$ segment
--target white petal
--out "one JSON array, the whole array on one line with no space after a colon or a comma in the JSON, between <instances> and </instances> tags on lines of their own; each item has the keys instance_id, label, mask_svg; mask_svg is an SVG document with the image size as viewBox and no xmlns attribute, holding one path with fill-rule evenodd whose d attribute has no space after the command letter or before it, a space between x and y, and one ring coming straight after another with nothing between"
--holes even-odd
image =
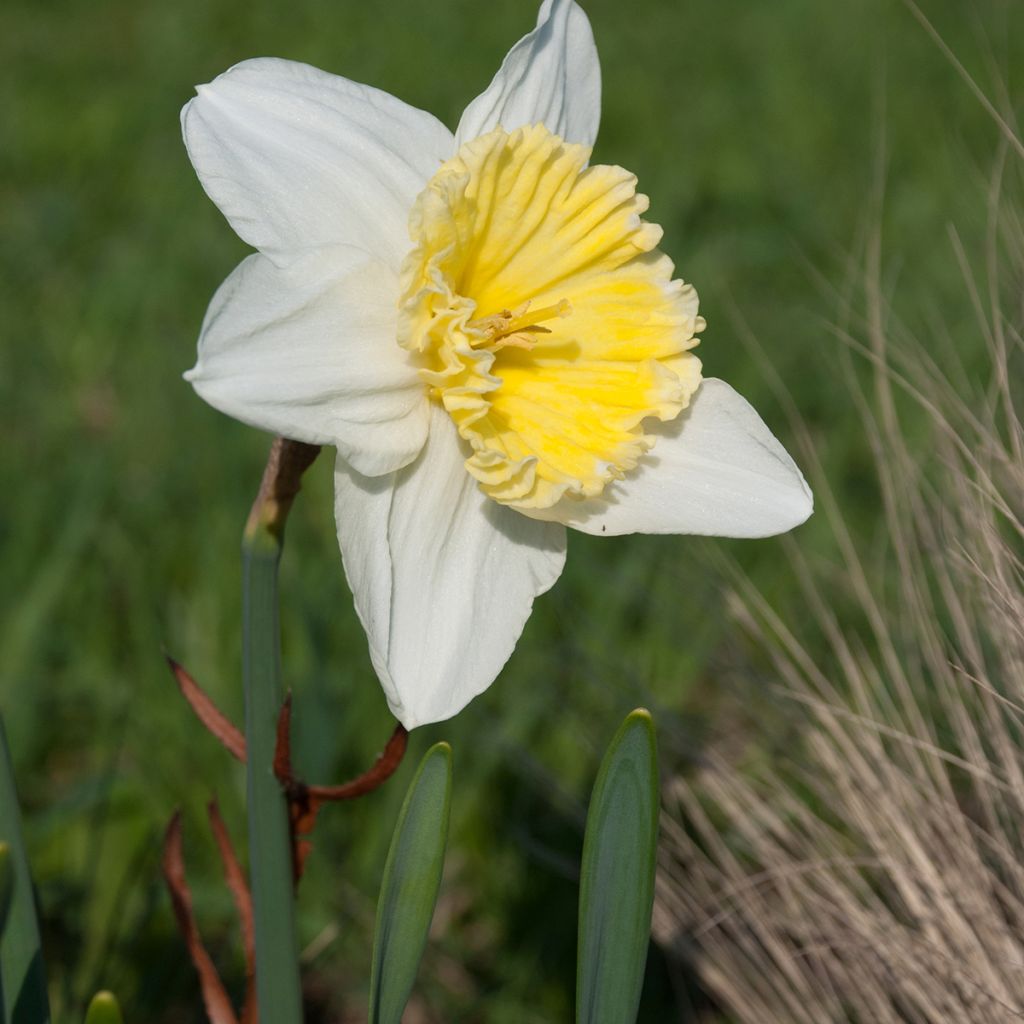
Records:
<instances>
[{"instance_id":1,"label":"white petal","mask_svg":"<svg viewBox=\"0 0 1024 1024\"><path fill-rule=\"evenodd\" d=\"M750 538L765 537L784 532L807 520L813 509L813 496L798 467L747 401L722 380L705 379L688 408L674 422L650 424L647 431L658 438L652 451L628 477L609 488L601 498L575 502L563 501L545 515L589 534L671 533Z\"/></svg>"},{"instance_id":2,"label":"white petal","mask_svg":"<svg viewBox=\"0 0 1024 1024\"><path fill-rule=\"evenodd\" d=\"M591 28L585 13L573 0L545 0L539 12L537 26L511 49L487 90L470 103L463 115L456 133L456 147L500 126L509 132L526 124L542 123L552 132L571 142L592 146L596 138L600 117L601 83L599 62Z\"/></svg>"},{"instance_id":3,"label":"white petal","mask_svg":"<svg viewBox=\"0 0 1024 1024\"><path fill-rule=\"evenodd\" d=\"M452 135L437 119L383 92L296 62L264 58L243 62L196 91L198 95L182 110L182 131L189 154L204 188L242 238L278 262L286 262L291 252L321 245L350 244L362 247L396 266L409 248L407 217L412 202L452 149Z\"/></svg>"},{"instance_id":4,"label":"white petal","mask_svg":"<svg viewBox=\"0 0 1024 1024\"><path fill-rule=\"evenodd\" d=\"M358 613L368 635L371 657L394 715L409 728L449 718L490 685L510 655L531 611L534 598L551 587L562 571L565 557L565 530L559 524L535 522L483 496L463 466L465 455L447 413L433 406L429 439L417 462L389 478L366 479L338 460L336 472L336 518L344 565Z\"/></svg>"},{"instance_id":5,"label":"white petal","mask_svg":"<svg viewBox=\"0 0 1024 1024\"><path fill-rule=\"evenodd\" d=\"M197 366L185 375L208 403L237 420L306 443L332 445L364 474L388 473L411 462L423 446L430 417L425 387L396 340L395 272L359 249L342 247L315 251L281 269L259 254L248 257L221 286L211 303L202 328Z\"/></svg>"}]
</instances>

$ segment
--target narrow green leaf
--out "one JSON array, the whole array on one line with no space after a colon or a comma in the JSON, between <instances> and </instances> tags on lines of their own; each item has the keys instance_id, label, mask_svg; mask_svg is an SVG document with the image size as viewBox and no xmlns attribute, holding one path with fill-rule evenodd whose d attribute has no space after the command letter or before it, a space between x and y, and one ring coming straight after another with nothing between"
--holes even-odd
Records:
<instances>
[{"instance_id":1,"label":"narrow green leaf","mask_svg":"<svg viewBox=\"0 0 1024 1024\"><path fill-rule=\"evenodd\" d=\"M11 876L10 901L3 933L0 937L0 978L3 996L3 1021L7 1024L48 1024L50 1014L33 887L21 829L21 820L6 734L0 720L0 835L9 847L9 867Z\"/></svg>"},{"instance_id":2,"label":"narrow green leaf","mask_svg":"<svg viewBox=\"0 0 1024 1024\"><path fill-rule=\"evenodd\" d=\"M9 916L13 901L14 887L14 872L10 845L6 842L0 842L0 946L2 946L2 939ZM3 995L3 985L2 970L0 970L0 1024L8 1024L7 1005ZM2 956L2 949L0 949L0 956Z\"/></svg>"},{"instance_id":3,"label":"narrow green leaf","mask_svg":"<svg viewBox=\"0 0 1024 1024\"><path fill-rule=\"evenodd\" d=\"M0 842L0 937L2 937L9 916L14 894L14 871L10 844L6 842Z\"/></svg>"},{"instance_id":4,"label":"narrow green leaf","mask_svg":"<svg viewBox=\"0 0 1024 1024\"><path fill-rule=\"evenodd\" d=\"M658 824L658 784L656 742L653 721L647 711L639 708L628 716L614 738L602 762L588 812L581 873L576 1024L634 1024L638 1010L650 934Z\"/></svg>"},{"instance_id":5,"label":"narrow green leaf","mask_svg":"<svg viewBox=\"0 0 1024 1024\"><path fill-rule=\"evenodd\" d=\"M280 535L261 529L247 534L243 546L243 670L246 712L248 833L254 924L257 996L261 1020L278 1024L302 1024L301 986L294 914L294 889L290 832L286 800L273 769L278 715L283 701L278 612L278 567L281 551Z\"/></svg>"},{"instance_id":6,"label":"narrow green leaf","mask_svg":"<svg viewBox=\"0 0 1024 1024\"><path fill-rule=\"evenodd\" d=\"M107 991L101 991L94 996L88 1008L84 1024L123 1024L123 1016L118 1002L115 996Z\"/></svg>"},{"instance_id":7,"label":"narrow green leaf","mask_svg":"<svg viewBox=\"0 0 1024 1024\"><path fill-rule=\"evenodd\" d=\"M438 743L424 757L404 801L385 865L378 905L371 976L369 1024L399 1024L414 983L436 904L442 874L449 822L451 782L451 750L447 743Z\"/></svg>"}]
</instances>

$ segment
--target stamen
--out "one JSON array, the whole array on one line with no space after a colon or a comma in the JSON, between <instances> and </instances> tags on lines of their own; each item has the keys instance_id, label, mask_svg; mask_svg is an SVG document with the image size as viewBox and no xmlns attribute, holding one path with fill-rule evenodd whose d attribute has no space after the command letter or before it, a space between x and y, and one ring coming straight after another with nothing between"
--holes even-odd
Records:
<instances>
[{"instance_id":1,"label":"stamen","mask_svg":"<svg viewBox=\"0 0 1024 1024\"><path fill-rule=\"evenodd\" d=\"M546 320L567 317L572 313L571 303L566 299L561 299L559 302L531 313L527 313L530 303L527 302L513 313L513 318L508 327L502 333L509 334L516 333L522 330L535 327Z\"/></svg>"},{"instance_id":2,"label":"stamen","mask_svg":"<svg viewBox=\"0 0 1024 1024\"><path fill-rule=\"evenodd\" d=\"M503 309L498 313L469 321L467 326L483 332L483 337L469 341L473 348L487 348L495 352L505 347L513 347L529 350L533 348L536 342L527 335L541 333L551 333L549 329L540 325L545 321L569 316L572 312L571 303L565 298L556 303L529 313L529 300L514 310Z\"/></svg>"}]
</instances>

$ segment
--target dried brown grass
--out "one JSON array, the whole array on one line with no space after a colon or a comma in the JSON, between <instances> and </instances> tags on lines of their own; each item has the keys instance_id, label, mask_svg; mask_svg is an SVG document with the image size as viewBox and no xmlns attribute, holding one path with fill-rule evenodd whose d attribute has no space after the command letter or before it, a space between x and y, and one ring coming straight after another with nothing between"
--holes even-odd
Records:
<instances>
[{"instance_id":1,"label":"dried brown grass","mask_svg":"<svg viewBox=\"0 0 1024 1024\"><path fill-rule=\"evenodd\" d=\"M882 288L882 242L876 233L866 247L854 316L843 331L850 386L874 455L886 541L882 557L854 538L819 466L812 468L820 514L830 518L842 569L809 562L795 537L788 548L806 600L807 621L791 629L748 582L736 576L735 613L769 658L779 701L800 739L792 754L759 771L711 753L698 775L668 784L654 923L656 939L690 963L730 1019L751 1024L824 1024L831 1021L985 1024L1024 1019L1024 431L1013 393L1024 366L1024 227L1007 179L1017 174L1015 148L1005 141L988 193L988 238L974 253L951 231L952 251L961 264L966 297L987 347L989 373L978 380L961 371L941 324L929 337L911 337L900 326ZM836 603L857 608L857 626L833 612Z\"/></svg>"}]
</instances>

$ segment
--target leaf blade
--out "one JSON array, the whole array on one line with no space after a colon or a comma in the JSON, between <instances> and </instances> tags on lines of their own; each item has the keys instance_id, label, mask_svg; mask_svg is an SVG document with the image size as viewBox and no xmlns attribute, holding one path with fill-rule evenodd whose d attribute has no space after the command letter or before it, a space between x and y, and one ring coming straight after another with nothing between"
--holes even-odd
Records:
<instances>
[{"instance_id":1,"label":"leaf blade","mask_svg":"<svg viewBox=\"0 0 1024 1024\"><path fill-rule=\"evenodd\" d=\"M45 1024L51 1019L33 887L21 826L21 819L6 733L0 720L0 837L9 845L12 882L9 907L0 943L0 978L2 982L4 1020L10 1024Z\"/></svg>"},{"instance_id":2,"label":"leaf blade","mask_svg":"<svg viewBox=\"0 0 1024 1024\"><path fill-rule=\"evenodd\" d=\"M409 788L401 810L385 865L378 905L371 974L369 1022L373 1024L399 1024L415 980L439 892L448 832L452 773L450 746L439 742L426 753Z\"/></svg>"},{"instance_id":3,"label":"leaf blade","mask_svg":"<svg viewBox=\"0 0 1024 1024\"><path fill-rule=\"evenodd\" d=\"M0 935L1 937L6 927L14 896L14 873L13 856L10 844L6 841L0 841Z\"/></svg>"},{"instance_id":4,"label":"leaf blade","mask_svg":"<svg viewBox=\"0 0 1024 1024\"><path fill-rule=\"evenodd\" d=\"M582 861L579 919L576 1024L634 1024L639 1004L650 933L658 823L658 786L656 742L653 721L648 711L639 708L626 717L605 754L592 795L587 821Z\"/></svg>"}]
</instances>

